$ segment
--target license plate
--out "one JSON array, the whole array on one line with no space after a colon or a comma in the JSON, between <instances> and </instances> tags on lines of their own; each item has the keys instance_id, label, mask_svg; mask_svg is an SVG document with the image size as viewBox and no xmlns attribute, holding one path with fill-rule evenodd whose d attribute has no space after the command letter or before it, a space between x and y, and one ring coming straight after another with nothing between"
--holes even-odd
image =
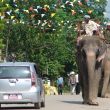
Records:
<instances>
[{"instance_id":1,"label":"license plate","mask_svg":"<svg viewBox=\"0 0 110 110\"><path fill-rule=\"evenodd\" d=\"M14 100L18 99L18 95L16 94L9 94L8 99L13 100Z\"/></svg>"}]
</instances>

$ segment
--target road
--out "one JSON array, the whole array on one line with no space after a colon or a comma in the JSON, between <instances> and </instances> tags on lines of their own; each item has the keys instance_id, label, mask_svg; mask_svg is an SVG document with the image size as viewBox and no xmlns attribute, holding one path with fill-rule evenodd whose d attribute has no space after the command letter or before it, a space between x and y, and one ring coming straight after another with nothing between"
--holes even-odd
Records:
<instances>
[{"instance_id":1,"label":"road","mask_svg":"<svg viewBox=\"0 0 110 110\"><path fill-rule=\"evenodd\" d=\"M46 96L46 107L44 108L39 109L42 110L110 110L110 99L100 98L98 98L99 104L101 105L97 106L84 105L83 106L82 101L81 95L52 95L50 96ZM32 107L34 105L31 105L31 107L29 108L26 106L30 106L30 105L19 105L19 107L16 107L16 105L2 105L3 108L0 110L36 110Z\"/></svg>"}]
</instances>

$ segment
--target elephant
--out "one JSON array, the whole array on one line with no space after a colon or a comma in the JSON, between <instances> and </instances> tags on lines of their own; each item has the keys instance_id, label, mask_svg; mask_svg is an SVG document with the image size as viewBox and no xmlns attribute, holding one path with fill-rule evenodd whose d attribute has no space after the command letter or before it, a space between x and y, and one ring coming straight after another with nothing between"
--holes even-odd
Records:
<instances>
[{"instance_id":1,"label":"elephant","mask_svg":"<svg viewBox=\"0 0 110 110\"><path fill-rule=\"evenodd\" d=\"M77 60L79 71L79 80L82 90L83 105L84 104L95 105L99 105L97 101L98 92L99 88L99 83L101 79L102 73L102 60L105 54L107 47L106 45L99 37L95 36L83 36L81 40L79 41L79 45L77 47Z\"/></svg>"},{"instance_id":2,"label":"elephant","mask_svg":"<svg viewBox=\"0 0 110 110\"><path fill-rule=\"evenodd\" d=\"M100 82L99 95L101 97L106 98L110 98L110 44L107 44L107 48L106 53L102 62L102 76Z\"/></svg>"}]
</instances>

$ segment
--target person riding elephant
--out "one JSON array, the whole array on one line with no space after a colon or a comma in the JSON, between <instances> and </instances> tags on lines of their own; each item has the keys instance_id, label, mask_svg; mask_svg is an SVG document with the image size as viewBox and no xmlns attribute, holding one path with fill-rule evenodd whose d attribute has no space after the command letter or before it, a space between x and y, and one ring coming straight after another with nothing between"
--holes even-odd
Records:
<instances>
[{"instance_id":1,"label":"person riding elephant","mask_svg":"<svg viewBox=\"0 0 110 110\"><path fill-rule=\"evenodd\" d=\"M88 15L86 15L85 14L84 19L78 28L79 28L78 31L77 41L77 45L79 45L79 42L82 38L84 36L91 36L95 35L96 37L100 37L99 38L104 40L105 39L100 30L100 26L101 28L100 24L99 24L89 18L92 18ZM82 36L82 35L83 35L83 36Z\"/></svg>"},{"instance_id":2,"label":"person riding elephant","mask_svg":"<svg viewBox=\"0 0 110 110\"><path fill-rule=\"evenodd\" d=\"M84 103L91 105L98 105L98 102L96 101L98 92L99 84L99 82L101 78L102 62L103 59L106 51L106 46L104 42L98 37L94 36L83 36L81 40L79 42L79 47L77 53L77 59L78 57L77 61L79 70L79 81L82 89L82 93L83 103L86 104Z\"/></svg>"}]
</instances>

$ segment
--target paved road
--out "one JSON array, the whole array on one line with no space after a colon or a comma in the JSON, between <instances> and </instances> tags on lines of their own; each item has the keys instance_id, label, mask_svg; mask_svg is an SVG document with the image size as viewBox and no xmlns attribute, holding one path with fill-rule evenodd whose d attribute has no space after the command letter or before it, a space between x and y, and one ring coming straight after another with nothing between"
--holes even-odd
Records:
<instances>
[{"instance_id":1,"label":"paved road","mask_svg":"<svg viewBox=\"0 0 110 110\"><path fill-rule=\"evenodd\" d=\"M101 105L97 106L84 105L83 106L82 101L81 95L64 95L60 96L51 96L47 97L46 101L47 103L46 102L46 107L43 109L40 110L110 110L110 99L98 98L99 104Z\"/></svg>"},{"instance_id":2,"label":"paved road","mask_svg":"<svg viewBox=\"0 0 110 110\"><path fill-rule=\"evenodd\" d=\"M39 109L42 110L110 110L110 99L98 98L99 104L101 105L97 106L93 106L85 105L82 104L82 100L81 95L58 95L60 96L56 95L52 95L50 96L46 96L46 107L44 108ZM31 107L34 105L30 105L32 106L28 109L28 107L25 107L28 105L23 105L24 106L20 107L21 105L18 105L20 106L16 108L16 105L14 105L14 106L10 108L10 105L3 105L3 106L2 110L5 110L3 109L8 110L36 110ZM29 104L28 106L30 106Z\"/></svg>"}]
</instances>

